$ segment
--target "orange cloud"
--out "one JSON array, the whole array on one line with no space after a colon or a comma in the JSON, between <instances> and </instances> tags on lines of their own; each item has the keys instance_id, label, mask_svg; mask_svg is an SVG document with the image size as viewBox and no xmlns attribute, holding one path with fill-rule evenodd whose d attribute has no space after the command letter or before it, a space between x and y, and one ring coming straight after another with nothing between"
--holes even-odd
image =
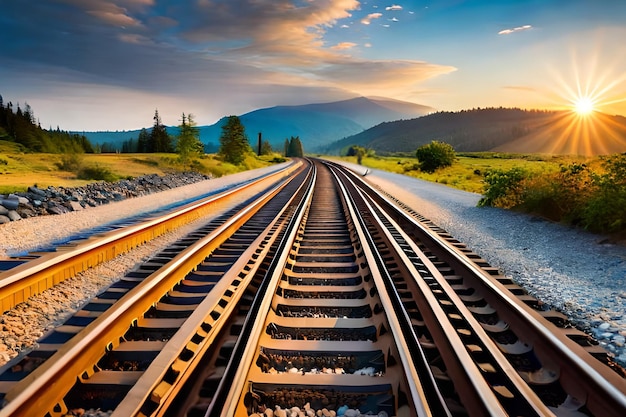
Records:
<instances>
[{"instance_id":1,"label":"orange cloud","mask_svg":"<svg viewBox=\"0 0 626 417\"><path fill-rule=\"evenodd\" d=\"M367 25L369 25L370 24L372 20L382 17L382 13L371 13L369 14L361 20L361 23Z\"/></svg>"},{"instance_id":2,"label":"orange cloud","mask_svg":"<svg viewBox=\"0 0 626 417\"><path fill-rule=\"evenodd\" d=\"M342 42L340 43L335 45L330 48L333 50L345 50L350 49L358 45L356 43L348 42Z\"/></svg>"}]
</instances>

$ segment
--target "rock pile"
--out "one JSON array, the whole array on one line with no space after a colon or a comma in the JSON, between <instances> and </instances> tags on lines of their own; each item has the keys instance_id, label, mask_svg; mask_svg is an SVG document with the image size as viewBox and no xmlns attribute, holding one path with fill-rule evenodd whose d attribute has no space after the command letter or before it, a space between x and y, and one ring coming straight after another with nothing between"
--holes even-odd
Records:
<instances>
[{"instance_id":1,"label":"rock pile","mask_svg":"<svg viewBox=\"0 0 626 417\"><path fill-rule=\"evenodd\" d=\"M8 195L0 195L0 224L35 216L54 214L61 214L67 212L81 210L87 207L92 207L126 199L154 193L210 179L208 175L193 172L167 174L163 176L151 174L112 183L104 182L96 182L81 187L71 188L51 186L45 189L40 189L36 185L29 187L27 191Z\"/></svg>"}]
</instances>

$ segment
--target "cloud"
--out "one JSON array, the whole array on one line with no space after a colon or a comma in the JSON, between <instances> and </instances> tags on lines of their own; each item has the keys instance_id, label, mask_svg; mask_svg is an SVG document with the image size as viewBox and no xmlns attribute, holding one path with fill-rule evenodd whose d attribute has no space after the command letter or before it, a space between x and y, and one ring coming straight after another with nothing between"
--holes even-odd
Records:
<instances>
[{"instance_id":1,"label":"cloud","mask_svg":"<svg viewBox=\"0 0 626 417\"><path fill-rule=\"evenodd\" d=\"M439 65L421 61L407 60L378 60L340 59L333 62L329 62L322 68L315 69L315 73L327 80L363 95L383 95L390 96L404 92L409 88L431 78L456 71L456 67Z\"/></svg>"},{"instance_id":2,"label":"cloud","mask_svg":"<svg viewBox=\"0 0 626 417\"><path fill-rule=\"evenodd\" d=\"M537 89L533 88L534 87L522 86L510 85L508 86L503 86L502 88L504 89L518 91L533 92L537 92Z\"/></svg>"},{"instance_id":3,"label":"cloud","mask_svg":"<svg viewBox=\"0 0 626 417\"><path fill-rule=\"evenodd\" d=\"M335 45L330 48L333 50L345 50L350 49L358 45L356 43L348 42L342 42L340 43Z\"/></svg>"},{"instance_id":4,"label":"cloud","mask_svg":"<svg viewBox=\"0 0 626 417\"><path fill-rule=\"evenodd\" d=\"M396 11L403 10L403 7L399 5L393 5L385 8L385 10L390 11Z\"/></svg>"},{"instance_id":5,"label":"cloud","mask_svg":"<svg viewBox=\"0 0 626 417\"><path fill-rule=\"evenodd\" d=\"M523 26L517 27L510 29L500 30L502 31L498 32L498 35L506 35L521 31L529 30L533 28L532 27L531 25L525 25Z\"/></svg>"},{"instance_id":6,"label":"cloud","mask_svg":"<svg viewBox=\"0 0 626 417\"><path fill-rule=\"evenodd\" d=\"M278 0L199 0L184 2L177 0L57 0L52 8L48 2L7 2L0 15L1 74L3 93L36 105L35 97L50 97L45 104L74 100L78 110L65 112L73 124L61 127L89 129L87 123L106 123L87 119L77 95L84 95L83 102L96 95L100 104L128 94L150 107L150 111L180 107L172 116L175 122L181 111L197 114L199 123L211 123L225 114L238 114L275 104L292 104L348 98L357 95L403 92L407 86L414 86L424 80L454 71L453 67L418 61L370 60L346 55L358 44L330 38L328 31L342 27L360 6L357 0L326 0L308 1ZM129 121L130 105L103 105L110 128L136 128L137 125L110 124L111 120ZM44 117L44 109L34 108L44 125L60 123ZM381 17L383 13L372 13L366 17L368 23ZM101 94L109 90L116 94ZM373 47L369 42L363 48Z\"/></svg>"},{"instance_id":7,"label":"cloud","mask_svg":"<svg viewBox=\"0 0 626 417\"><path fill-rule=\"evenodd\" d=\"M365 18L361 19L361 23L365 25L370 25L370 24L373 19L377 19L381 17L382 17L382 13L371 13L364 17Z\"/></svg>"}]
</instances>

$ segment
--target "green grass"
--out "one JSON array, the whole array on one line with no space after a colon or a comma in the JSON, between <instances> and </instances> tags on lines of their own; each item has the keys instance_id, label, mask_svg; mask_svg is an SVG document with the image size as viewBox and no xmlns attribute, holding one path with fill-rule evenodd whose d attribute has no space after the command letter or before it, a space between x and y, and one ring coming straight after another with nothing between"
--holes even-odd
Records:
<instances>
[{"instance_id":1,"label":"green grass","mask_svg":"<svg viewBox=\"0 0 626 417\"><path fill-rule=\"evenodd\" d=\"M242 164L237 166L223 162L218 156L211 154L203 156L185 164L181 163L178 154L81 154L77 157L59 154L25 153L22 148L11 142L0 140L0 194L24 191L30 186L35 185L43 189L49 186L77 187L104 178L111 180L151 174L163 175L170 172L196 171L217 177L271 165L276 155L257 157L253 155L248 156ZM67 162L76 162L75 158L79 160L80 168ZM80 179L81 176L89 179Z\"/></svg>"},{"instance_id":2,"label":"green grass","mask_svg":"<svg viewBox=\"0 0 626 417\"><path fill-rule=\"evenodd\" d=\"M530 172L543 173L557 172L562 164L567 164L571 162L588 163L592 162L587 158L579 157L525 154L508 154L487 152L457 154L457 159L452 166L440 169L432 173L421 172L418 168L418 158L408 156L398 157L394 156L384 157L364 157L361 164L366 167L397 173L445 185L470 192L482 193L484 188L484 173L490 169L508 170L514 167L518 167ZM341 159L349 162L356 163L356 157L342 157Z\"/></svg>"}]
</instances>

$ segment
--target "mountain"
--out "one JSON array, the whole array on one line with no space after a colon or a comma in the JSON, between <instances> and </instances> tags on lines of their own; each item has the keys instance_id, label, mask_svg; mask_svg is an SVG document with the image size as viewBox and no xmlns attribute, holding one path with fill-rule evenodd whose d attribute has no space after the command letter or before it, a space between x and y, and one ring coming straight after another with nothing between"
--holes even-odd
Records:
<instances>
[{"instance_id":1,"label":"mountain","mask_svg":"<svg viewBox=\"0 0 626 417\"><path fill-rule=\"evenodd\" d=\"M261 132L263 140L268 140L274 149L282 149L285 140L293 136L299 136L307 152L311 152L321 149L331 143L344 137L356 134L385 121L413 118L432 112L432 108L412 103L387 99L359 97L353 99L335 102L292 106L278 106L256 110L239 116L252 145L256 145L259 131ZM201 135L202 140L219 142L221 127L226 121L226 116L213 125L205 127Z\"/></svg>"},{"instance_id":2,"label":"mountain","mask_svg":"<svg viewBox=\"0 0 626 417\"><path fill-rule=\"evenodd\" d=\"M586 118L578 116L568 111L546 111L499 108L488 108L450 112L439 112L413 119L382 123L363 132L330 144L323 149L323 153L336 154L344 153L350 146L357 145L373 149L380 154L399 152L414 152L417 148L434 140L450 143L458 152L495 151L501 152L597 155L626 152L626 118L619 116L612 116L597 112Z\"/></svg>"},{"instance_id":3,"label":"mountain","mask_svg":"<svg viewBox=\"0 0 626 417\"><path fill-rule=\"evenodd\" d=\"M256 110L239 116L254 149L257 143L258 133L261 132L263 140L268 140L274 149L282 150L285 140L293 136L299 136L304 146L306 152L314 152L337 140L363 131L382 122L393 120L410 119L435 111L433 108L412 103L382 98L373 98L360 97L352 99L335 102L290 106L278 106ZM122 142L137 138L140 130L101 132L81 132L94 144L107 143L120 149ZM226 121L225 116L213 125L199 126L201 141L207 145L208 150L218 146L222 127ZM168 132L173 135L177 134L177 127L168 127Z\"/></svg>"}]
</instances>

